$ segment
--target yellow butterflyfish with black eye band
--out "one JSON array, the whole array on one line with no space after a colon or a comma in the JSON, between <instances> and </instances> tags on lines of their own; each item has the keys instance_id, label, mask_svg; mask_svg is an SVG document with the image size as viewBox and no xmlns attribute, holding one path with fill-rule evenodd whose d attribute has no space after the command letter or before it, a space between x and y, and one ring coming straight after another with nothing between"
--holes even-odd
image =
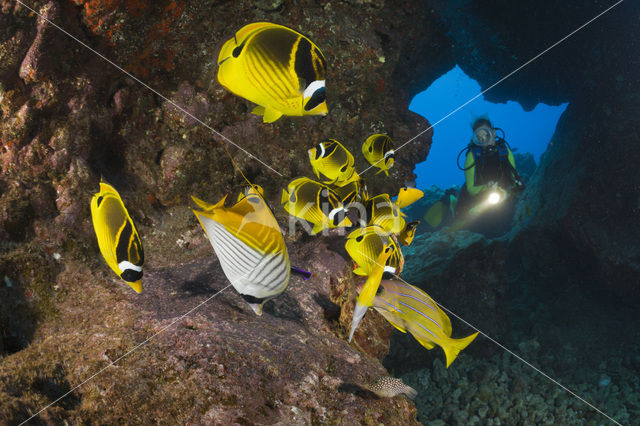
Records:
<instances>
[{"instance_id":1,"label":"yellow butterflyfish with black eye band","mask_svg":"<svg viewBox=\"0 0 640 426\"><path fill-rule=\"evenodd\" d=\"M91 211L93 224L101 254L111 269L139 294L142 290L141 280L143 275L142 267L144 260L143 246L137 230L117 190L109 184L101 180L99 192L94 195L91 201Z\"/></svg>"},{"instance_id":2,"label":"yellow butterflyfish with black eye band","mask_svg":"<svg viewBox=\"0 0 640 426\"><path fill-rule=\"evenodd\" d=\"M313 170L318 178L322 175L329 179L325 184L329 184L339 186L343 186L360 178L359 177L354 166L354 157L340 142L334 139L329 139L319 143L314 147L308 150L309 159Z\"/></svg>"},{"instance_id":3,"label":"yellow butterflyfish with black eye band","mask_svg":"<svg viewBox=\"0 0 640 426\"><path fill-rule=\"evenodd\" d=\"M247 196L252 194L256 194L262 196L264 199L264 192L263 188L259 185L255 184L252 184L252 185L245 188L245 190L238 195L237 201L239 201L243 198Z\"/></svg>"},{"instance_id":4,"label":"yellow butterflyfish with black eye band","mask_svg":"<svg viewBox=\"0 0 640 426\"><path fill-rule=\"evenodd\" d=\"M372 306L376 294L383 275L385 271L385 266L388 259L394 252L394 246L390 245L385 245L382 250L382 251L374 261L374 265L371 273L368 277L356 300L356 304L354 310L349 338L349 342L350 342L357 327L363 318L368 308Z\"/></svg>"},{"instance_id":5,"label":"yellow butterflyfish with black eye band","mask_svg":"<svg viewBox=\"0 0 640 426\"><path fill-rule=\"evenodd\" d=\"M328 111L325 96L325 84L326 60L319 48L307 37L288 27L266 22L256 22L243 27L230 39L223 44L218 56L218 71L217 76L219 83L233 93L257 104L252 113L263 116L263 121L268 123L276 121L283 115L291 116L326 115Z\"/></svg>"},{"instance_id":6,"label":"yellow butterflyfish with black eye band","mask_svg":"<svg viewBox=\"0 0 640 426\"><path fill-rule=\"evenodd\" d=\"M379 225L389 233L398 234L404 229L406 223L403 217L403 215L396 203L392 202L388 194L381 194L369 199L366 204L366 208L367 218L361 218L361 225L366 219L366 225Z\"/></svg>"},{"instance_id":7,"label":"yellow butterflyfish with black eye band","mask_svg":"<svg viewBox=\"0 0 640 426\"><path fill-rule=\"evenodd\" d=\"M226 196L216 204L210 204L192 196L193 201L203 210L193 210L208 238L218 258L224 273L233 286L254 311L257 315L261 315L264 303L285 291L290 280L291 266L286 246L279 226L271 210L264 199L260 187L252 185L232 207L225 207Z\"/></svg>"},{"instance_id":8,"label":"yellow butterflyfish with black eye band","mask_svg":"<svg viewBox=\"0 0 640 426\"><path fill-rule=\"evenodd\" d=\"M477 336L478 332L463 338L451 338L452 328L450 319L432 298L419 288L396 279L382 280L373 299L372 306L381 314L396 328L404 333L409 332L422 345L428 349L432 349L437 345L443 349L446 359L446 367L448 368L462 350L468 346ZM365 292L366 284L361 289Z\"/></svg>"},{"instance_id":9,"label":"yellow butterflyfish with black eye band","mask_svg":"<svg viewBox=\"0 0 640 426\"><path fill-rule=\"evenodd\" d=\"M396 203L400 208L404 208L412 204L424 196L424 192L416 188L408 187L406 186L401 188L398 194L397 198Z\"/></svg>"},{"instance_id":10,"label":"yellow butterflyfish with black eye band","mask_svg":"<svg viewBox=\"0 0 640 426\"><path fill-rule=\"evenodd\" d=\"M394 249L391 255L387 260L383 272L386 274L393 274L400 275L404 265L404 260L403 255L396 242L393 236L387 233L384 229L376 225L360 228L353 231L347 236L347 240L345 244L345 249L355 263L355 269L352 271L357 275L362 275L367 276L371 274L375 265L375 261L386 246L389 245Z\"/></svg>"},{"instance_id":11,"label":"yellow butterflyfish with black eye band","mask_svg":"<svg viewBox=\"0 0 640 426\"><path fill-rule=\"evenodd\" d=\"M405 227L398 236L398 241L405 246L409 246L412 242L415 236L416 230L421 221L414 221L406 223Z\"/></svg>"},{"instance_id":12,"label":"yellow butterflyfish with black eye band","mask_svg":"<svg viewBox=\"0 0 640 426\"><path fill-rule=\"evenodd\" d=\"M387 134L374 134L367 138L362 147L362 152L368 162L373 166L380 169L376 174L384 171L387 176L389 176L388 170L394 165L395 157L395 153L392 140Z\"/></svg>"},{"instance_id":13,"label":"yellow butterflyfish with black eye band","mask_svg":"<svg viewBox=\"0 0 640 426\"><path fill-rule=\"evenodd\" d=\"M352 225L351 221L346 215L347 212L337 196L328 186L305 177L301 177L296 179L289 183L287 189L282 191L281 203L286 211L292 216L305 220L313 224L313 228L310 234L314 235L324 229L340 227L348 227Z\"/></svg>"}]
</instances>

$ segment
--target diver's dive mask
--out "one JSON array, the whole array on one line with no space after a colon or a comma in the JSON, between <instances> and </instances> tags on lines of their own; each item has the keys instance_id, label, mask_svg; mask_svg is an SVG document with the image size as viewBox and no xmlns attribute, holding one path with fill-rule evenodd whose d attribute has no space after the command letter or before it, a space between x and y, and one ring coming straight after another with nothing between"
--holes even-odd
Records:
<instances>
[{"instance_id":1,"label":"diver's dive mask","mask_svg":"<svg viewBox=\"0 0 640 426\"><path fill-rule=\"evenodd\" d=\"M489 126L484 125L479 127L474 131L472 140L474 144L483 147L494 144L496 137L496 133L495 129Z\"/></svg>"}]
</instances>

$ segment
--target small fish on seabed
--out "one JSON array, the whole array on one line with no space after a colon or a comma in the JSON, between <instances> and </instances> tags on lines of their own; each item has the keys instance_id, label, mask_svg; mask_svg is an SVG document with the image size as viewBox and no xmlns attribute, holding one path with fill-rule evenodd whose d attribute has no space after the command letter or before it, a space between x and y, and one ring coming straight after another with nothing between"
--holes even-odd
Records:
<instances>
[{"instance_id":1,"label":"small fish on seabed","mask_svg":"<svg viewBox=\"0 0 640 426\"><path fill-rule=\"evenodd\" d=\"M404 208L412 204L424 196L424 192L418 189L413 187L408 187L406 186L401 188L398 194L397 198L396 203L400 208Z\"/></svg>"},{"instance_id":2,"label":"small fish on seabed","mask_svg":"<svg viewBox=\"0 0 640 426\"><path fill-rule=\"evenodd\" d=\"M217 76L219 83L233 93L257 104L252 113L263 116L263 121L268 123L276 121L283 115L291 116L326 115L328 111L325 96L325 79L326 61L322 52L310 39L294 30L284 26L266 22L256 22L243 27L230 39L223 44L218 56L218 71Z\"/></svg>"},{"instance_id":3,"label":"small fish on seabed","mask_svg":"<svg viewBox=\"0 0 640 426\"><path fill-rule=\"evenodd\" d=\"M291 266L286 246L279 226L270 208L259 191L252 185L240 199L232 207L225 207L226 196L216 204L210 204L192 196L193 201L203 210L193 210L208 238L218 258L224 273L232 285L250 306L257 315L261 315L264 303L285 291L290 280Z\"/></svg>"},{"instance_id":4,"label":"small fish on seabed","mask_svg":"<svg viewBox=\"0 0 640 426\"><path fill-rule=\"evenodd\" d=\"M386 245L390 245L394 248L393 252L386 262L384 270L385 275L390 274L400 275L404 265L404 258L393 237L386 232L382 227L375 225L364 228L359 228L351 232L347 237L345 248L348 253L355 263L356 267L353 271L356 275L367 276L371 274L375 265L375 261L378 257Z\"/></svg>"},{"instance_id":5,"label":"small fish on seabed","mask_svg":"<svg viewBox=\"0 0 640 426\"><path fill-rule=\"evenodd\" d=\"M281 201L285 210L291 215L307 221L313 224L312 235L316 234L324 229L340 227L348 227L352 225L351 221L346 215L347 212L337 196L328 186L305 177L301 177L296 179L289 183L287 189L283 190Z\"/></svg>"},{"instance_id":6,"label":"small fish on seabed","mask_svg":"<svg viewBox=\"0 0 640 426\"><path fill-rule=\"evenodd\" d=\"M362 385L366 389L377 395L379 398L392 398L399 395L403 395L412 400L414 400L418 393L415 389L405 384L402 379L389 376L380 376L365 381Z\"/></svg>"},{"instance_id":7,"label":"small fish on seabed","mask_svg":"<svg viewBox=\"0 0 640 426\"><path fill-rule=\"evenodd\" d=\"M334 139L328 139L318 144L307 151L313 171L319 179L321 174L330 180L324 183L333 185L342 186L359 178L354 166L354 157L340 142Z\"/></svg>"},{"instance_id":8,"label":"small fish on seabed","mask_svg":"<svg viewBox=\"0 0 640 426\"><path fill-rule=\"evenodd\" d=\"M102 256L113 271L138 293L142 291L141 281L143 274L142 268L144 261L144 255L143 248L139 234L119 194L113 186L101 180L99 192L94 195L91 201L91 211L93 224Z\"/></svg>"},{"instance_id":9,"label":"small fish on seabed","mask_svg":"<svg viewBox=\"0 0 640 426\"><path fill-rule=\"evenodd\" d=\"M376 174L384 171L387 176L389 176L388 170L394 165L395 157L395 153L392 140L387 134L374 134L367 138L362 147L362 152L366 159L371 165L380 169Z\"/></svg>"},{"instance_id":10,"label":"small fish on seabed","mask_svg":"<svg viewBox=\"0 0 640 426\"><path fill-rule=\"evenodd\" d=\"M446 367L448 368L462 350L468 346L477 336L478 332L463 338L451 338L452 328L450 319L431 297L420 289L397 279L381 280L373 302L373 307L381 314L396 328L404 333L409 332L422 345L428 349L433 349L437 345L443 349L446 359ZM364 292L364 286L360 287Z\"/></svg>"},{"instance_id":11,"label":"small fish on seabed","mask_svg":"<svg viewBox=\"0 0 640 426\"><path fill-rule=\"evenodd\" d=\"M421 221L414 221L406 223L405 227L398 236L398 241L405 246L409 246L412 242L414 238L417 228Z\"/></svg>"}]
</instances>

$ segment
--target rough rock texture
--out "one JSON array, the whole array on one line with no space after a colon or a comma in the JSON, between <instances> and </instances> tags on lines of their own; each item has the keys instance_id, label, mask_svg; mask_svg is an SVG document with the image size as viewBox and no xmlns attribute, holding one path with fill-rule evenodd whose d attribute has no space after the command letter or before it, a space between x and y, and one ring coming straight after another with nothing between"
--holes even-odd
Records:
<instances>
[{"instance_id":1,"label":"rough rock texture","mask_svg":"<svg viewBox=\"0 0 640 426\"><path fill-rule=\"evenodd\" d=\"M281 223L287 224L285 212L278 206L281 188L298 175L312 175L305 150L326 137L337 138L353 151L359 171L367 167L359 146L371 132L388 132L399 146L428 127L428 122L407 110L416 49L425 53L446 41L434 21L425 21L426 5L414 0L401 9L388 2L289 1L225 2L164 0L157 2L99 0L27 1L30 6L159 92L155 94L12 0L0 0L0 351L0 418L3 423L23 420L191 308L224 282L211 261L211 250L188 207L190 193L212 201L245 185L227 157L221 139L197 120L218 131L270 165L280 176L231 146L231 153L248 178L264 187ZM343 253L343 240L329 238L328 272L323 262L303 266L321 276L311 292L290 292L261 318L255 318L230 289L214 302L238 304L210 314L203 309L186 323L180 323L41 415L53 422L86 420L139 422L148 417L172 423L190 421L307 423L323 421L403 423L414 421L414 406L402 399L379 401L357 388L357 378L384 372L378 360L388 351L390 329L377 314L367 318L350 347L343 342L354 294ZM223 89L215 79L218 46L245 24L263 20L285 24L306 33L321 47L329 63L327 81L329 116L286 119L267 125L247 112L253 106ZM101 175L118 188L144 240L146 263L145 291L138 297L116 279L99 256L89 214L89 202ZM390 178L369 173L364 176L375 189L395 193L429 149L431 131L399 150ZM296 232L296 251L303 253L323 244ZM186 115L163 97L171 98L194 117Z\"/></svg>"}]
</instances>

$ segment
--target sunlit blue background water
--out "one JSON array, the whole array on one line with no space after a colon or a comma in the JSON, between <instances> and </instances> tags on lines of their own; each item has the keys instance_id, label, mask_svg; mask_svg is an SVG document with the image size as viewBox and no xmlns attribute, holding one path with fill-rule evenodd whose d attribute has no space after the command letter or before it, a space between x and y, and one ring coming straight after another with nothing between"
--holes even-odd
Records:
<instances>
[{"instance_id":1,"label":"sunlit blue background water","mask_svg":"<svg viewBox=\"0 0 640 426\"><path fill-rule=\"evenodd\" d=\"M494 103L486 101L482 95L459 110L452 112L482 92L479 84L464 73L462 69L457 66L438 79L426 90L415 96L408 109L425 117L434 127L432 145L426 161L416 165L415 172L418 176L416 186L423 189L433 185L443 188L464 183L464 173L456 167L456 155L468 144L471 136L471 125L476 118L483 117L489 118L495 126L503 129L506 135L506 139L514 150L521 153L529 152L533 154L537 164L542 153L546 150L559 118L566 108L568 103L557 106L539 104L531 111L525 112L518 102Z\"/></svg>"}]
</instances>

